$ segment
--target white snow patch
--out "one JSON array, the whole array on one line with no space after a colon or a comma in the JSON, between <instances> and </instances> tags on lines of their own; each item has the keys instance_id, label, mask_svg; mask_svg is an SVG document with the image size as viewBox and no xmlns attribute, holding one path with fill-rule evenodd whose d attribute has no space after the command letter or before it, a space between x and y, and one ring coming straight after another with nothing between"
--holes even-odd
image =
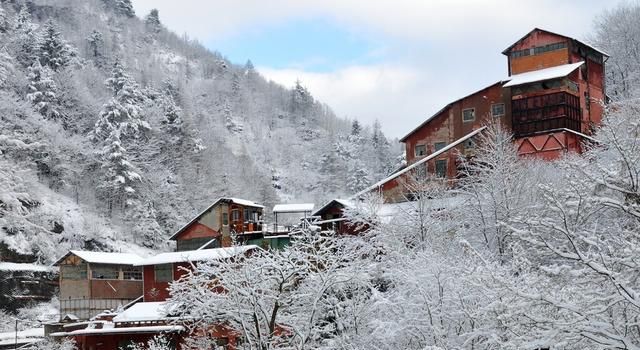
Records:
<instances>
[{"instance_id":1,"label":"white snow patch","mask_svg":"<svg viewBox=\"0 0 640 350\"><path fill-rule=\"evenodd\" d=\"M135 265L152 265L187 262L217 260L237 256L251 250L260 248L255 245L247 245L245 246L239 246L220 248L185 251L164 253L145 259Z\"/></svg>"}]
</instances>

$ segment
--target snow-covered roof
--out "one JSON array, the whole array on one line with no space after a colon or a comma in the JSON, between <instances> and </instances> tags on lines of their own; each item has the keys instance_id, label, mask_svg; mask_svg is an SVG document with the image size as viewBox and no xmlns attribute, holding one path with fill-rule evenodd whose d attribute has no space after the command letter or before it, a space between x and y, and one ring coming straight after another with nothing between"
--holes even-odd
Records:
<instances>
[{"instance_id":1,"label":"snow-covered roof","mask_svg":"<svg viewBox=\"0 0 640 350\"><path fill-rule=\"evenodd\" d=\"M240 255L250 250L251 250L260 248L255 245L246 245L244 246L239 246L219 248L185 251L162 253L145 259L137 264L135 265L153 265L175 263L186 262L203 261L218 260L232 257Z\"/></svg>"},{"instance_id":2,"label":"snow-covered roof","mask_svg":"<svg viewBox=\"0 0 640 350\"><path fill-rule=\"evenodd\" d=\"M177 231L168 239L174 240L185 230L195 222L196 222L204 215L212 209L212 208L220 203L233 203L244 206L264 209L264 206L258 204L252 201L248 200L230 197L222 197L217 200L194 217Z\"/></svg>"},{"instance_id":3,"label":"snow-covered roof","mask_svg":"<svg viewBox=\"0 0 640 350\"><path fill-rule=\"evenodd\" d=\"M94 334L113 334L146 333L157 333L180 332L186 329L182 326L161 325L163 326L152 326L130 327L122 327L88 328L66 332L59 332L50 334L51 337L59 337Z\"/></svg>"},{"instance_id":4,"label":"snow-covered roof","mask_svg":"<svg viewBox=\"0 0 640 350\"><path fill-rule=\"evenodd\" d=\"M135 304L128 309L122 312L112 319L114 323L130 322L160 321L168 319L168 315L170 315L176 304L170 304L167 302L140 302Z\"/></svg>"},{"instance_id":5,"label":"snow-covered roof","mask_svg":"<svg viewBox=\"0 0 640 350\"><path fill-rule=\"evenodd\" d=\"M258 204L252 201L248 200L230 197L227 199L236 204L242 205L245 206L261 208L264 208L264 206Z\"/></svg>"},{"instance_id":6,"label":"snow-covered roof","mask_svg":"<svg viewBox=\"0 0 640 350\"><path fill-rule=\"evenodd\" d=\"M369 192L379 188L388 182L432 159L446 152L462 143L467 140L475 136L487 128L488 127L484 126L471 132L462 137L439 150L427 156L397 172L359 192L352 196L351 199L357 198Z\"/></svg>"},{"instance_id":7,"label":"snow-covered roof","mask_svg":"<svg viewBox=\"0 0 640 350\"><path fill-rule=\"evenodd\" d=\"M56 272L58 268L44 265L25 263L23 263L0 262L0 271L19 271L42 272Z\"/></svg>"},{"instance_id":8,"label":"snow-covered roof","mask_svg":"<svg viewBox=\"0 0 640 350\"><path fill-rule=\"evenodd\" d=\"M126 253L102 252L83 251L77 250L71 250L53 264L55 266L60 264L68 256L72 254L77 256L88 263L110 264L117 265L138 265L144 259L136 254Z\"/></svg>"},{"instance_id":9,"label":"snow-covered roof","mask_svg":"<svg viewBox=\"0 0 640 350\"><path fill-rule=\"evenodd\" d=\"M22 331L18 331L17 334L13 331L0 333L0 346L4 346L13 345L16 340L16 334L17 336L17 341L19 345L36 342L45 339L44 327L41 328L37 328L27 329Z\"/></svg>"},{"instance_id":10,"label":"snow-covered roof","mask_svg":"<svg viewBox=\"0 0 640 350\"><path fill-rule=\"evenodd\" d=\"M278 204L273 207L273 213L294 213L311 212L314 208L314 203L300 203L298 204Z\"/></svg>"},{"instance_id":11,"label":"snow-covered roof","mask_svg":"<svg viewBox=\"0 0 640 350\"><path fill-rule=\"evenodd\" d=\"M332 199L314 212L313 211L312 216L317 216L334 202L339 204L345 208L355 206L355 204L352 200L346 199Z\"/></svg>"},{"instance_id":12,"label":"snow-covered roof","mask_svg":"<svg viewBox=\"0 0 640 350\"><path fill-rule=\"evenodd\" d=\"M528 37L535 31L541 31L555 35L561 37L568 39L590 48L603 55L610 58L610 55L604 51L592 45L580 40L557 33L543 29L539 28L534 28L529 32L525 35L516 41L506 49L502 51L502 54L508 55L512 48L522 41L524 39Z\"/></svg>"},{"instance_id":13,"label":"snow-covered roof","mask_svg":"<svg viewBox=\"0 0 640 350\"><path fill-rule=\"evenodd\" d=\"M514 86L563 77L567 76L579 67L585 63L582 61L580 62L552 67L513 75L508 78L509 81L502 86L507 87Z\"/></svg>"}]
</instances>

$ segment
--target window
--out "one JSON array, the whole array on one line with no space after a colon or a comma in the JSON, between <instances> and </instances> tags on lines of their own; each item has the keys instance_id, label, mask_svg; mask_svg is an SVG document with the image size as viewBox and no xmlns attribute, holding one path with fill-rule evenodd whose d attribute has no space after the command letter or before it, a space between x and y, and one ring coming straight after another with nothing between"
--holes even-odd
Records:
<instances>
[{"instance_id":1,"label":"window","mask_svg":"<svg viewBox=\"0 0 640 350\"><path fill-rule=\"evenodd\" d=\"M434 151L436 152L440 150L445 147L446 147L447 143L445 142L436 142L434 145Z\"/></svg>"},{"instance_id":2,"label":"window","mask_svg":"<svg viewBox=\"0 0 640 350\"><path fill-rule=\"evenodd\" d=\"M215 237L204 237L196 238L185 240L177 240L177 245L176 250L179 251L185 251L196 250L201 247L205 244L210 241ZM211 245L215 244L212 241Z\"/></svg>"},{"instance_id":3,"label":"window","mask_svg":"<svg viewBox=\"0 0 640 350\"><path fill-rule=\"evenodd\" d=\"M229 223L228 217L228 213L223 213L222 216L222 221L223 225L228 225Z\"/></svg>"},{"instance_id":4,"label":"window","mask_svg":"<svg viewBox=\"0 0 640 350\"><path fill-rule=\"evenodd\" d=\"M462 114L463 118L463 122L467 122L474 121L475 119L475 108L469 108L467 109L463 109Z\"/></svg>"},{"instance_id":5,"label":"window","mask_svg":"<svg viewBox=\"0 0 640 350\"><path fill-rule=\"evenodd\" d=\"M244 209L244 221L247 222L252 221L251 219L250 210L248 209Z\"/></svg>"},{"instance_id":6,"label":"window","mask_svg":"<svg viewBox=\"0 0 640 350\"><path fill-rule=\"evenodd\" d=\"M123 279L126 280L142 280L142 271L140 267L126 267L124 268L123 269Z\"/></svg>"},{"instance_id":7,"label":"window","mask_svg":"<svg viewBox=\"0 0 640 350\"><path fill-rule=\"evenodd\" d=\"M92 267L91 272L92 279L119 279L119 268L116 266L110 266L98 266Z\"/></svg>"},{"instance_id":8,"label":"window","mask_svg":"<svg viewBox=\"0 0 640 350\"><path fill-rule=\"evenodd\" d=\"M415 148L415 156L417 157L421 156L426 155L426 145L416 145Z\"/></svg>"},{"instance_id":9,"label":"window","mask_svg":"<svg viewBox=\"0 0 640 350\"><path fill-rule=\"evenodd\" d=\"M83 264L78 266L70 265L65 265L61 266L62 279L75 280L87 280L87 266Z\"/></svg>"},{"instance_id":10,"label":"window","mask_svg":"<svg viewBox=\"0 0 640 350\"><path fill-rule=\"evenodd\" d=\"M447 162L444 158L443 160L436 160L435 163L435 172L437 177L445 178L447 174Z\"/></svg>"},{"instance_id":11,"label":"window","mask_svg":"<svg viewBox=\"0 0 640 350\"><path fill-rule=\"evenodd\" d=\"M172 264L161 264L159 265L155 265L154 267L155 277L155 281L158 282L171 282L172 280Z\"/></svg>"},{"instance_id":12,"label":"window","mask_svg":"<svg viewBox=\"0 0 640 350\"><path fill-rule=\"evenodd\" d=\"M233 222L241 220L240 219L240 211L237 209L233 209L232 212L232 219L231 219Z\"/></svg>"},{"instance_id":13,"label":"window","mask_svg":"<svg viewBox=\"0 0 640 350\"><path fill-rule=\"evenodd\" d=\"M504 116L505 114L505 104L503 103L499 103L495 104L492 104L491 107L491 112L493 117L497 117Z\"/></svg>"}]
</instances>

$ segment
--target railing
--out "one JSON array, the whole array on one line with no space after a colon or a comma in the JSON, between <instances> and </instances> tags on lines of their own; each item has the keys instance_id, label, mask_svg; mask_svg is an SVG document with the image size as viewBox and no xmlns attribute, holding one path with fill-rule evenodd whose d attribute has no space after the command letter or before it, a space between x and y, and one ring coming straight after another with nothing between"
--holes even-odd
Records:
<instances>
[{"instance_id":1,"label":"railing","mask_svg":"<svg viewBox=\"0 0 640 350\"><path fill-rule=\"evenodd\" d=\"M515 100L512 101L512 119L513 131L516 137L524 136L540 132L556 129L565 128L577 131L581 131L581 117L580 102L578 97L565 92L559 92L546 95L536 96Z\"/></svg>"}]
</instances>

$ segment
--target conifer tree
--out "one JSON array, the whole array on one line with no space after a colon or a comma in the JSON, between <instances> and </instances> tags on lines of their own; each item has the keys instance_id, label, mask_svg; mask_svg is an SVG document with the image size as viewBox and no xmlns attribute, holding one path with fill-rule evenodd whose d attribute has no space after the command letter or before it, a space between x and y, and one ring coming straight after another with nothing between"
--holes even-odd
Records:
<instances>
[{"instance_id":1,"label":"conifer tree","mask_svg":"<svg viewBox=\"0 0 640 350\"><path fill-rule=\"evenodd\" d=\"M149 124L140 117L141 106L144 101L144 96L133 79L127 75L119 60L116 60L111 77L107 79L105 83L114 95L104 107L99 119L96 123L91 136L97 140L102 140L107 138L115 129L120 133L120 138L131 139L135 139L140 137L142 133L150 128Z\"/></svg>"},{"instance_id":2,"label":"conifer tree","mask_svg":"<svg viewBox=\"0 0 640 350\"><path fill-rule=\"evenodd\" d=\"M45 66L43 67L38 60L34 60L33 64L29 69L29 82L27 98L34 106L39 113L47 118L56 119L60 117L60 113L57 109L58 99L57 101L56 92L57 88L55 83L52 78L51 70Z\"/></svg>"},{"instance_id":3,"label":"conifer tree","mask_svg":"<svg viewBox=\"0 0 640 350\"><path fill-rule=\"evenodd\" d=\"M361 131L361 127L359 122L356 120L355 119L352 123L351 134L353 136L360 136Z\"/></svg>"},{"instance_id":4,"label":"conifer tree","mask_svg":"<svg viewBox=\"0 0 640 350\"><path fill-rule=\"evenodd\" d=\"M16 55L16 59L25 67L29 67L39 55L38 51L39 47L38 42L39 42L38 35L36 31L37 26L31 22L31 15L26 5L24 5L17 15L15 23L16 23L16 34L14 39L14 43Z\"/></svg>"},{"instance_id":5,"label":"conifer tree","mask_svg":"<svg viewBox=\"0 0 640 350\"><path fill-rule=\"evenodd\" d=\"M145 23L148 30L155 34L156 33L160 32L161 28L161 23L159 17L159 13L157 9L152 9L145 19Z\"/></svg>"},{"instance_id":6,"label":"conifer tree","mask_svg":"<svg viewBox=\"0 0 640 350\"><path fill-rule=\"evenodd\" d=\"M4 9L0 4L0 33L5 33L10 30L11 26L9 20L9 19Z\"/></svg>"},{"instance_id":7,"label":"conifer tree","mask_svg":"<svg viewBox=\"0 0 640 350\"><path fill-rule=\"evenodd\" d=\"M130 0L116 0L115 7L117 13L124 15L127 17L131 18L135 17L135 12L133 8L133 6Z\"/></svg>"},{"instance_id":8,"label":"conifer tree","mask_svg":"<svg viewBox=\"0 0 640 350\"><path fill-rule=\"evenodd\" d=\"M66 66L70 62L71 51L68 45L61 37L61 35L51 20L48 20L44 26L42 34L39 40L39 54L41 65L50 67L53 71L57 71Z\"/></svg>"},{"instance_id":9,"label":"conifer tree","mask_svg":"<svg viewBox=\"0 0 640 350\"><path fill-rule=\"evenodd\" d=\"M104 41L102 33L94 29L91 34L86 38L89 46L89 53L94 59L98 60L103 57Z\"/></svg>"},{"instance_id":10,"label":"conifer tree","mask_svg":"<svg viewBox=\"0 0 640 350\"><path fill-rule=\"evenodd\" d=\"M125 147L121 146L120 134L117 130L113 130L106 141L104 147L101 152L103 162L102 167L104 176L104 180L97 188L99 195L106 199L108 204L109 213L119 205L122 209L134 205L137 195L136 188L138 184L142 179L133 165L129 162Z\"/></svg>"}]
</instances>

